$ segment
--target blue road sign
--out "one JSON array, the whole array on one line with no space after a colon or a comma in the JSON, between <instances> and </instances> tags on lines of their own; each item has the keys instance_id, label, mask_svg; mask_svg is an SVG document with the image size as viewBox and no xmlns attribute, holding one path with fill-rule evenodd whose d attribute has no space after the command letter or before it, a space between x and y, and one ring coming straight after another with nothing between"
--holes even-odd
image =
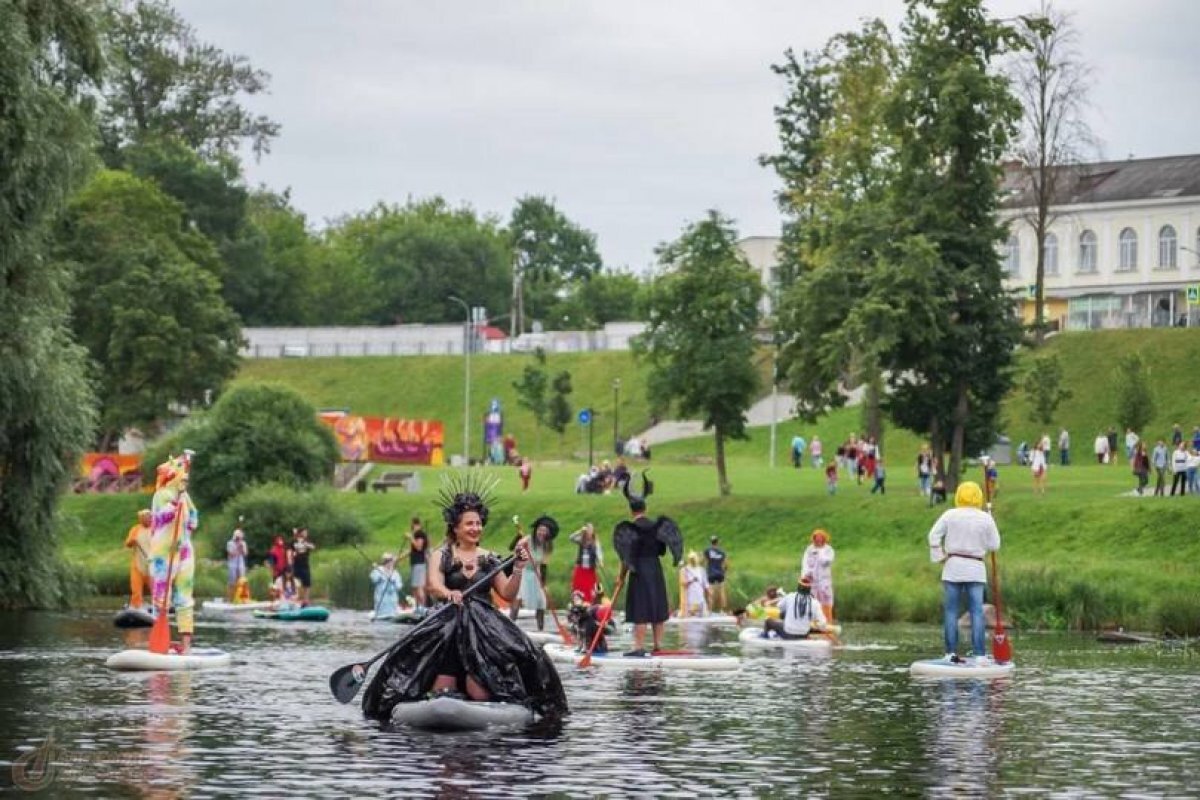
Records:
<instances>
[{"instance_id":1,"label":"blue road sign","mask_svg":"<svg viewBox=\"0 0 1200 800\"><path fill-rule=\"evenodd\" d=\"M591 420L591 409L583 409L579 411L578 418L580 424L585 425L590 424Z\"/></svg>"}]
</instances>

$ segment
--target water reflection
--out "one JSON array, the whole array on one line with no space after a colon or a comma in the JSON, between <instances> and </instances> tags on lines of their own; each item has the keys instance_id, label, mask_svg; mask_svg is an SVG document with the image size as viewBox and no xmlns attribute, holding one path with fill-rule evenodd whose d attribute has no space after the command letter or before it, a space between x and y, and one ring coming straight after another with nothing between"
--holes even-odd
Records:
<instances>
[{"instance_id":1,"label":"water reflection","mask_svg":"<svg viewBox=\"0 0 1200 800\"><path fill-rule=\"evenodd\" d=\"M998 745L1002 735L1004 697L1011 679L1003 678L994 680L972 680L938 679L918 681L918 686L926 706L930 709L929 724L924 737L929 765L928 785L930 796L985 796L992 793L999 770L1000 755Z\"/></svg>"},{"instance_id":2,"label":"water reflection","mask_svg":"<svg viewBox=\"0 0 1200 800\"><path fill-rule=\"evenodd\" d=\"M873 649L844 649L822 657L803 653L745 654L738 672L709 674L666 670L561 670L572 713L551 730L438 735L383 729L363 718L358 705L337 705L326 688L329 672L386 646L390 635L336 615L327 626L268 627L245 620L203 627L204 643L228 649L236 657L232 669L184 674L125 675L103 670L102 659L129 641L112 628L110 617L42 614L0 620L0 766L8 779L16 759L34 754L52 732L60 771L46 793L55 797L145 794L156 797L245 795L457 797L598 796L873 796L883 794L954 796L1121 794L1190 795L1200 766L1200 710L1191 702L1200 672L1195 655L1104 650L1082 637L1032 637L1021 641L1021 670L1008 681L913 681L906 667L938 638L934 628L849 628L843 639ZM675 632L669 644L725 645L723 653L743 653L732 640L736 631L702 630L698 633ZM149 771L133 772L124 758L151 765Z\"/></svg>"}]
</instances>

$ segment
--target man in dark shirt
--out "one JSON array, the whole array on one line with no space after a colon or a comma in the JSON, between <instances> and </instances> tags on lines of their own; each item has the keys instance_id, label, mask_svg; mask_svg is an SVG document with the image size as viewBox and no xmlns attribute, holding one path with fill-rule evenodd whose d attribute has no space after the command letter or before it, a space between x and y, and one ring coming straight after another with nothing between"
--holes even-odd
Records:
<instances>
[{"instance_id":1,"label":"man in dark shirt","mask_svg":"<svg viewBox=\"0 0 1200 800\"><path fill-rule=\"evenodd\" d=\"M719 538L713 535L710 539L710 546L704 551L704 555L707 571L707 578L709 585L709 595L708 599L709 607L713 612L724 612L728 607L725 585L725 579L728 566L726 553L719 546Z\"/></svg>"},{"instance_id":2,"label":"man in dark shirt","mask_svg":"<svg viewBox=\"0 0 1200 800\"><path fill-rule=\"evenodd\" d=\"M309 541L307 528L294 529L293 534L294 538L290 548L290 560L294 577L301 586L299 599L303 608L309 604L309 597L312 583L309 559L311 551L315 550L315 545Z\"/></svg>"}]
</instances>

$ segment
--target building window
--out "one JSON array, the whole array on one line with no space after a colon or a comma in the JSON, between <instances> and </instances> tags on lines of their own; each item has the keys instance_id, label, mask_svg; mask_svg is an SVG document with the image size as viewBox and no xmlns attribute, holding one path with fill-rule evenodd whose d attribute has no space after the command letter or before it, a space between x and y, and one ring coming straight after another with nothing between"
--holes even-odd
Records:
<instances>
[{"instance_id":1,"label":"building window","mask_svg":"<svg viewBox=\"0 0 1200 800\"><path fill-rule=\"evenodd\" d=\"M1019 274L1020 267L1019 240L1018 236L1014 234L1008 238L1006 245L1005 270L1009 275L1014 276Z\"/></svg>"},{"instance_id":2,"label":"building window","mask_svg":"<svg viewBox=\"0 0 1200 800\"><path fill-rule=\"evenodd\" d=\"M1175 229L1170 225L1165 225L1160 230L1158 236L1158 269L1177 269L1177 241Z\"/></svg>"},{"instance_id":3,"label":"building window","mask_svg":"<svg viewBox=\"0 0 1200 800\"><path fill-rule=\"evenodd\" d=\"M1044 273L1047 275L1058 275L1058 243L1056 235L1052 233L1047 233L1045 237L1043 245L1044 265Z\"/></svg>"},{"instance_id":4,"label":"building window","mask_svg":"<svg viewBox=\"0 0 1200 800\"><path fill-rule=\"evenodd\" d=\"M1078 271L1081 273L1095 273L1097 270L1097 236L1090 230L1084 230L1079 238L1079 266Z\"/></svg>"},{"instance_id":5,"label":"building window","mask_svg":"<svg viewBox=\"0 0 1200 800\"><path fill-rule=\"evenodd\" d=\"M1137 234L1130 228L1124 228L1119 235L1119 271L1132 271L1137 269Z\"/></svg>"}]
</instances>

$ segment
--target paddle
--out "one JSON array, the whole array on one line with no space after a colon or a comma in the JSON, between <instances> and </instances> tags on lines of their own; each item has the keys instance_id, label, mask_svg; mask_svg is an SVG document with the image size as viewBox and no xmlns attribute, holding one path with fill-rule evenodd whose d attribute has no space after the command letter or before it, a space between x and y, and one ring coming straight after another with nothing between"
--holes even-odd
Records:
<instances>
[{"instance_id":1,"label":"paddle","mask_svg":"<svg viewBox=\"0 0 1200 800\"><path fill-rule=\"evenodd\" d=\"M451 603L447 603L432 613L406 633L395 643L366 661L343 666L332 673L329 680L330 689L337 702L347 703L354 698L365 681L368 669L376 662L392 653L406 643L408 638L431 623L455 605ZM516 560L516 556L510 556L493 569L470 585L463 593L464 599L490 583L496 576L506 569Z\"/></svg>"},{"instance_id":2,"label":"paddle","mask_svg":"<svg viewBox=\"0 0 1200 800\"><path fill-rule=\"evenodd\" d=\"M1007 663L1012 661L1013 653L1011 642L1007 636L1004 628L1000 584L997 561L996 552L991 551L991 559L993 590L996 619L992 640L992 647L993 659L998 663ZM992 507L989 484L987 478L987 464L984 463L984 474L985 500L988 513L992 514Z\"/></svg>"},{"instance_id":3,"label":"paddle","mask_svg":"<svg viewBox=\"0 0 1200 800\"><path fill-rule=\"evenodd\" d=\"M601 621L585 654L578 664L580 668L590 667L593 652L599 641L609 620L616 611L616 601L623 586L629 569L623 566L619 574L609 606L609 617Z\"/></svg>"},{"instance_id":4,"label":"paddle","mask_svg":"<svg viewBox=\"0 0 1200 800\"><path fill-rule=\"evenodd\" d=\"M177 499L175 526L170 547L165 592L150 633L148 646L149 652L159 654L167 654L170 646L170 629L168 617L168 612L174 577L173 572L178 549L177 545L187 504L182 493Z\"/></svg>"},{"instance_id":5,"label":"paddle","mask_svg":"<svg viewBox=\"0 0 1200 800\"><path fill-rule=\"evenodd\" d=\"M541 573L540 565L532 562L530 566L534 571L547 606L551 613L552 618L558 630L560 637L565 645L571 646L575 643L569 632L558 617ZM513 515L513 522L520 536L524 537L525 533L517 515Z\"/></svg>"}]
</instances>

